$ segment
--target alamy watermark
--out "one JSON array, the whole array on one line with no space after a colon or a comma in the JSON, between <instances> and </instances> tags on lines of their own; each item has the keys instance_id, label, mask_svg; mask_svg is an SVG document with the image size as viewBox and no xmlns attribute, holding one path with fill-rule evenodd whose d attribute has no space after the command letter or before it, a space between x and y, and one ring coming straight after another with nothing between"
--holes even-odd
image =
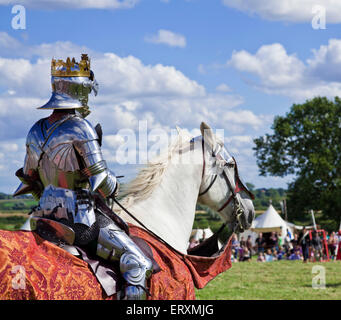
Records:
<instances>
[{"instance_id":1,"label":"alamy watermark","mask_svg":"<svg viewBox=\"0 0 341 320\"><path fill-rule=\"evenodd\" d=\"M326 289L326 272L325 267L318 265L312 267L312 272L313 276L312 281L312 288L315 289Z\"/></svg>"},{"instance_id":2,"label":"alamy watermark","mask_svg":"<svg viewBox=\"0 0 341 320\"><path fill-rule=\"evenodd\" d=\"M132 129L120 129L115 135L106 137L107 141L104 141L103 146L107 148L106 143L110 144L110 138L114 144L114 153L111 149L111 156L114 156L114 161L119 164L123 165L130 164L145 164L156 159L160 156L169 156L168 160L172 163L177 164L200 164L202 161L202 155L194 152L194 146L190 145L191 139L197 131L193 132L187 131L183 134L177 130L173 129L169 132L161 128L154 128L148 131L147 121L140 120L136 131ZM217 141L224 142L224 129L216 129L211 131L211 129L205 129L203 136L204 141L210 142L213 133ZM199 148L202 149L200 136L200 142ZM209 143L204 147L209 149ZM212 152L217 150L209 150ZM180 156L172 156L177 154ZM217 143L217 148L219 147Z\"/></svg>"},{"instance_id":3,"label":"alamy watermark","mask_svg":"<svg viewBox=\"0 0 341 320\"><path fill-rule=\"evenodd\" d=\"M11 13L15 15L12 17L11 24L12 28L16 30L25 30L26 28L26 10L24 6L22 5L14 5L12 8Z\"/></svg>"},{"instance_id":4,"label":"alamy watermark","mask_svg":"<svg viewBox=\"0 0 341 320\"><path fill-rule=\"evenodd\" d=\"M24 267L20 265L17 265L12 268L11 273L14 275L12 279L12 288L16 290L22 289L23 290L27 289L26 288L26 272Z\"/></svg>"},{"instance_id":5,"label":"alamy watermark","mask_svg":"<svg viewBox=\"0 0 341 320\"><path fill-rule=\"evenodd\" d=\"M312 14L314 15L312 21L312 28L316 30L321 29L326 29L326 9L324 6L318 5L316 5L312 7Z\"/></svg>"}]
</instances>

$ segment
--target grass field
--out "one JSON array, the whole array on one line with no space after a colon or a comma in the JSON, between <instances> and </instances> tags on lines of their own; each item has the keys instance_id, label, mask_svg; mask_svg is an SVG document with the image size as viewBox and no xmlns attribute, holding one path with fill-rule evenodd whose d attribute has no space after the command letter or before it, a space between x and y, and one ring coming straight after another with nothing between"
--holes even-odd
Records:
<instances>
[{"instance_id":1,"label":"grass field","mask_svg":"<svg viewBox=\"0 0 341 320\"><path fill-rule=\"evenodd\" d=\"M251 262L245 262L233 263L231 268L211 281L204 289L196 290L197 300L292 300L341 300L341 261L318 263L307 263L305 264L301 261L278 261L263 263L253 261ZM317 272L312 273L313 266L321 266L325 267L325 289L316 289L312 288L312 280L317 274Z\"/></svg>"},{"instance_id":2,"label":"grass field","mask_svg":"<svg viewBox=\"0 0 341 320\"><path fill-rule=\"evenodd\" d=\"M11 230L15 230L19 229L26 220L28 218L28 214L31 210L31 208L37 205L37 201L30 199L0 199L0 229Z\"/></svg>"}]
</instances>

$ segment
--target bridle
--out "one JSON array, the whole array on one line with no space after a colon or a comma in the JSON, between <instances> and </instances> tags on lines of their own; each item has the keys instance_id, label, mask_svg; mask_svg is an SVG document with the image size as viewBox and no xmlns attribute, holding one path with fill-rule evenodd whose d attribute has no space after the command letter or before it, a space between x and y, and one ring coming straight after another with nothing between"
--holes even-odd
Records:
<instances>
[{"instance_id":1,"label":"bridle","mask_svg":"<svg viewBox=\"0 0 341 320\"><path fill-rule=\"evenodd\" d=\"M234 204L233 216L234 215L236 221L233 228L234 233L239 226L240 232L245 231L241 221L243 215L245 219L245 212L237 196L241 191L245 191L249 194L252 199L254 199L254 195L247 189L241 181L238 172L237 165L236 161L234 157L232 157L234 164L235 182L235 186L233 186L224 169L223 168L222 174L225 181L231 193L227 199L224 203L216 212L220 212L223 210L229 205L232 200ZM202 136L202 151L203 159L202 176L202 180L204 179L206 163L205 158L205 142ZM209 185L205 189L204 191L200 192L198 196L200 197L207 193L211 188L214 184L217 178L218 174L215 174ZM212 157L217 157L213 150ZM229 164L227 162L224 166Z\"/></svg>"}]
</instances>

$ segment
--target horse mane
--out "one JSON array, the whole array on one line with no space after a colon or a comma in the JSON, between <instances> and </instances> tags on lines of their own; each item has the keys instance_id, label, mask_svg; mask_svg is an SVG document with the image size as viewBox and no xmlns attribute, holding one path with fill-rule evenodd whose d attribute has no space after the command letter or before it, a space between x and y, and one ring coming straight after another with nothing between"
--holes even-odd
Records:
<instances>
[{"instance_id":1,"label":"horse mane","mask_svg":"<svg viewBox=\"0 0 341 320\"><path fill-rule=\"evenodd\" d=\"M176 138L169 144L167 149L154 159L148 162L146 166L140 169L136 177L131 181L123 186L121 191L119 193L119 197L122 198L121 203L126 206L130 206L142 200L147 199L161 182L165 172L171 162L172 158L176 152L181 153L181 152L187 144L184 141L189 143L191 137L182 131L180 131Z\"/></svg>"}]
</instances>

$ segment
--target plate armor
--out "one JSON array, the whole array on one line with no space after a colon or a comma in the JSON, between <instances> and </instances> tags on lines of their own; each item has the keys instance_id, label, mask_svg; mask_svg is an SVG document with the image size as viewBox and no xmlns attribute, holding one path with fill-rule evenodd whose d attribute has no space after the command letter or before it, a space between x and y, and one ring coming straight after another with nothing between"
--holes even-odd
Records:
<instances>
[{"instance_id":1,"label":"plate armor","mask_svg":"<svg viewBox=\"0 0 341 320\"><path fill-rule=\"evenodd\" d=\"M76 112L77 109L87 110L87 93L91 92L92 87L96 94L98 86L90 69L90 63L86 55L82 55L82 59L79 64L68 59L65 64L61 59L57 63L52 59L52 87L54 91L50 100L42 109L56 109L50 117L42 119L35 123L28 134L26 142L26 155L23 168L19 169L16 174L21 183L14 195L30 193L39 201L38 207L34 209L30 217L22 229L35 231L40 235L51 241L62 242L68 245L89 246L95 245L96 254L101 258L112 261L119 261L121 274L126 281L125 294L125 299L146 299L146 282L152 271L152 263L119 225L112 220L109 216L97 208L94 198L99 196L104 199L114 197L118 186L114 173L109 170L101 152L101 137L88 121L83 118L84 112ZM58 86L63 80L66 84ZM80 84L83 90L77 90ZM85 93L84 88L89 89Z\"/></svg>"}]
</instances>

